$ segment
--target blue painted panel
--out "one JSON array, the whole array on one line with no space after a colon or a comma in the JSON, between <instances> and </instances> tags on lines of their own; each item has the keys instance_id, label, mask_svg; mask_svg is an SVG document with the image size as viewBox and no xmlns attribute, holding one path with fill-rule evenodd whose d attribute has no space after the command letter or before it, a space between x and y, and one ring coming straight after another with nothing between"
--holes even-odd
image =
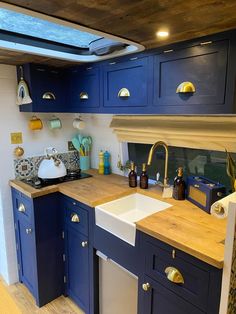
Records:
<instances>
[{"instance_id":1,"label":"blue painted panel","mask_svg":"<svg viewBox=\"0 0 236 314\"><path fill-rule=\"evenodd\" d=\"M144 282L150 284L150 288L147 292L143 292L143 301L144 299L143 309L142 313L149 314L201 314L206 313L189 303L184 300L180 297L175 294L147 276L144 277Z\"/></svg>"},{"instance_id":2,"label":"blue painted panel","mask_svg":"<svg viewBox=\"0 0 236 314\"><path fill-rule=\"evenodd\" d=\"M90 294L89 270L89 247L82 247L81 243L84 241L88 241L87 237L76 231L72 228L66 225L65 230L66 262L66 275L67 279L66 288L66 293L87 313L89 313L89 305Z\"/></svg>"},{"instance_id":3,"label":"blue painted panel","mask_svg":"<svg viewBox=\"0 0 236 314\"><path fill-rule=\"evenodd\" d=\"M104 107L143 107L147 106L148 102L148 58L143 58L108 65L103 67L104 83ZM118 92L123 88L127 88L130 93L130 97L126 97L124 98L118 97Z\"/></svg>"},{"instance_id":4,"label":"blue painted panel","mask_svg":"<svg viewBox=\"0 0 236 314\"><path fill-rule=\"evenodd\" d=\"M189 113L193 114L200 113L227 113L229 109L225 107L227 71L228 48L229 41L220 41L207 45L200 45L189 48L183 49L161 54L155 57L154 68L154 105L158 106L158 110L162 113ZM177 94L176 90L179 84L188 80L193 83L196 89L196 93L181 94Z\"/></svg>"},{"instance_id":5,"label":"blue painted panel","mask_svg":"<svg viewBox=\"0 0 236 314\"><path fill-rule=\"evenodd\" d=\"M69 100L70 101L69 110L73 112L81 112L81 109L86 112L90 108L98 108L100 104L100 89L99 85L100 73L100 67L87 66L89 67L78 67L71 69L69 69L67 74L69 79L69 85L70 85L69 89L70 91L68 96L70 97ZM85 93L88 95L88 99L81 99L80 97L81 93ZM98 109L94 109L95 113Z\"/></svg>"},{"instance_id":6,"label":"blue painted panel","mask_svg":"<svg viewBox=\"0 0 236 314\"><path fill-rule=\"evenodd\" d=\"M100 251L119 264L128 270L132 273L138 276L140 271L139 245L139 236L136 237L136 243L135 247L127 243L115 236L99 227L95 225L94 228L94 245L93 243L95 249Z\"/></svg>"},{"instance_id":7,"label":"blue painted panel","mask_svg":"<svg viewBox=\"0 0 236 314\"><path fill-rule=\"evenodd\" d=\"M77 203L64 200L64 204L63 205L65 213L65 220L66 224L72 228L84 234L84 235L88 235L88 212L77 205ZM73 222L71 218L75 215L77 215L79 222Z\"/></svg>"}]
</instances>

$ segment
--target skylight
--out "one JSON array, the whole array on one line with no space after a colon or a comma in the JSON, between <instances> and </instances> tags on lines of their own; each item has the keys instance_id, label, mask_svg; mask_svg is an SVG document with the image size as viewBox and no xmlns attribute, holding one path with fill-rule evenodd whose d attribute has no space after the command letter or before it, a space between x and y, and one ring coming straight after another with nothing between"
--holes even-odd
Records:
<instances>
[{"instance_id":1,"label":"skylight","mask_svg":"<svg viewBox=\"0 0 236 314\"><path fill-rule=\"evenodd\" d=\"M37 12L26 9L0 1L0 49L26 53L76 62L95 62L144 50L144 46L122 38L85 27L71 22L56 18Z\"/></svg>"},{"instance_id":2,"label":"skylight","mask_svg":"<svg viewBox=\"0 0 236 314\"><path fill-rule=\"evenodd\" d=\"M85 32L69 27L62 25L57 24L52 22L28 15L21 13L8 10L9 9L0 8L0 29L16 33L43 39L54 42L60 43L77 47L82 48L88 48L90 43L95 40L102 38L102 37L91 33Z\"/></svg>"}]
</instances>

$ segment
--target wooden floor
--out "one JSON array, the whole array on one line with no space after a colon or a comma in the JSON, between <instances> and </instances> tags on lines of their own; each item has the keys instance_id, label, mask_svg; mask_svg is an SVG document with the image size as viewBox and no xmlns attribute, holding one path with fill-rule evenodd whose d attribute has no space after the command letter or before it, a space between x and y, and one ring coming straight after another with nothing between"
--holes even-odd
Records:
<instances>
[{"instance_id":1,"label":"wooden floor","mask_svg":"<svg viewBox=\"0 0 236 314\"><path fill-rule=\"evenodd\" d=\"M15 313L19 313L19 311L23 314L79 314L83 314L85 313L76 306L70 299L62 296L53 301L46 305L40 308L37 307L34 300L32 296L23 284L18 283L10 286L7 286L4 281L0 277L0 284L3 285L8 293L12 297L19 310ZM3 314L16 314L11 311L10 312L6 310ZM2 301L0 295L0 303ZM6 306L7 308L7 303Z\"/></svg>"}]
</instances>

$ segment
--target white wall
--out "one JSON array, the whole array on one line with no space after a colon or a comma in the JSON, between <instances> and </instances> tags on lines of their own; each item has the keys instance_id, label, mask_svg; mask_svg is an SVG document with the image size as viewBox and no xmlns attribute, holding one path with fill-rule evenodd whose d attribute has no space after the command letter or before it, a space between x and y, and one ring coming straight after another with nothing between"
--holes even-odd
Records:
<instances>
[{"instance_id":1,"label":"white wall","mask_svg":"<svg viewBox=\"0 0 236 314\"><path fill-rule=\"evenodd\" d=\"M0 273L9 284L17 281L16 255L15 248L14 229L10 189L8 183L10 179L14 178L13 158L14 160L13 151L16 145L10 144L10 132L23 132L23 142L22 146L25 151L25 157L42 155L45 147L50 146L56 147L59 152L67 151L67 141L71 139L76 132L72 125L72 121L75 116L74 114L58 114L62 121L63 127L61 130L51 131L46 127L46 120L51 117L51 114L37 114L44 121L44 130L31 132L28 128L28 121L32 115L28 113L20 113L17 105L15 105L16 83L16 70L14 66L0 65L0 151L1 155L0 170ZM115 136L109 128L109 124L111 119L111 115L102 116L96 115L84 115L88 127L82 133L92 135L94 143L92 154L92 166L97 167L97 157L99 149L107 149L112 152L112 165L113 171L118 172L116 166L119 149L119 145Z\"/></svg>"}]
</instances>

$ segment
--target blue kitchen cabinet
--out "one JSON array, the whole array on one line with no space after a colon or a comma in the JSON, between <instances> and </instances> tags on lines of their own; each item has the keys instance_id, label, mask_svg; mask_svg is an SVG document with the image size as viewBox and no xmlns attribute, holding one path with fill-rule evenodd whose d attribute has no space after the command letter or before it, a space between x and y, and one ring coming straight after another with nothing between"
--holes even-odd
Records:
<instances>
[{"instance_id":1,"label":"blue kitchen cabinet","mask_svg":"<svg viewBox=\"0 0 236 314\"><path fill-rule=\"evenodd\" d=\"M80 112L78 113L87 112L95 112L99 111L101 93L100 82L100 67L86 66L88 67L81 66L77 66L67 70L68 83L69 87L68 96L69 103L67 109L71 112Z\"/></svg>"},{"instance_id":2,"label":"blue kitchen cabinet","mask_svg":"<svg viewBox=\"0 0 236 314\"><path fill-rule=\"evenodd\" d=\"M210 42L204 44L200 44L186 48L175 46L171 49L154 57L154 99L153 104L156 109L152 109L157 113L170 114L213 114L234 113L234 105L232 100L228 99L227 93L233 92L227 89L227 76L232 69L228 69L228 64L229 40L220 40L222 41ZM177 93L178 86L184 82L191 82L195 88L195 92L189 92L185 93L181 92Z\"/></svg>"},{"instance_id":3,"label":"blue kitchen cabinet","mask_svg":"<svg viewBox=\"0 0 236 314\"><path fill-rule=\"evenodd\" d=\"M135 57L123 62L120 60L112 62L103 66L103 82L104 86L103 95L103 107L101 110L108 113L145 113L145 107L147 107L149 100L149 79L150 81L149 61L148 57Z\"/></svg>"},{"instance_id":4,"label":"blue kitchen cabinet","mask_svg":"<svg viewBox=\"0 0 236 314\"><path fill-rule=\"evenodd\" d=\"M145 276L144 280L145 284L149 284L150 287L146 293L144 300L143 309L142 313L149 314L201 314L205 313L196 307L186 301L161 285L159 283L147 276Z\"/></svg>"},{"instance_id":5,"label":"blue kitchen cabinet","mask_svg":"<svg viewBox=\"0 0 236 314\"><path fill-rule=\"evenodd\" d=\"M96 273L95 272L96 265L95 261L96 259L94 254L92 237L91 237L93 228L94 210L83 204L75 200L63 195L61 198L61 204L64 214L64 251L65 273L65 294L72 298L79 307L88 314L93 314L96 312L97 304L97 298L96 293L94 290Z\"/></svg>"},{"instance_id":6,"label":"blue kitchen cabinet","mask_svg":"<svg viewBox=\"0 0 236 314\"><path fill-rule=\"evenodd\" d=\"M19 280L27 287L34 297L38 306L40 307L53 300L62 294L64 290L63 275L63 261L62 257L63 251L63 243L61 229L61 218L58 201L58 193L51 194L33 199L29 198L20 192L12 188L12 196L15 228L17 255L19 275Z\"/></svg>"},{"instance_id":7,"label":"blue kitchen cabinet","mask_svg":"<svg viewBox=\"0 0 236 314\"><path fill-rule=\"evenodd\" d=\"M23 67L24 78L28 85L31 98L33 99L31 104L20 105L20 112L66 112L66 102L65 73L63 69L53 67L49 67L44 65L30 64L25 64ZM21 75L20 67L17 67L18 79L19 80Z\"/></svg>"},{"instance_id":8,"label":"blue kitchen cabinet","mask_svg":"<svg viewBox=\"0 0 236 314\"><path fill-rule=\"evenodd\" d=\"M143 252L142 267L142 272L139 279L139 314L148 313L149 314L154 313L161 314L163 313L174 314L180 313L185 314L196 313L219 314L219 309L222 271L195 258L169 245L142 233L141 236L141 245L139 250ZM170 270L183 277L182 283L178 283L174 282L173 277L167 275ZM144 309L149 309L146 313Z\"/></svg>"}]
</instances>

